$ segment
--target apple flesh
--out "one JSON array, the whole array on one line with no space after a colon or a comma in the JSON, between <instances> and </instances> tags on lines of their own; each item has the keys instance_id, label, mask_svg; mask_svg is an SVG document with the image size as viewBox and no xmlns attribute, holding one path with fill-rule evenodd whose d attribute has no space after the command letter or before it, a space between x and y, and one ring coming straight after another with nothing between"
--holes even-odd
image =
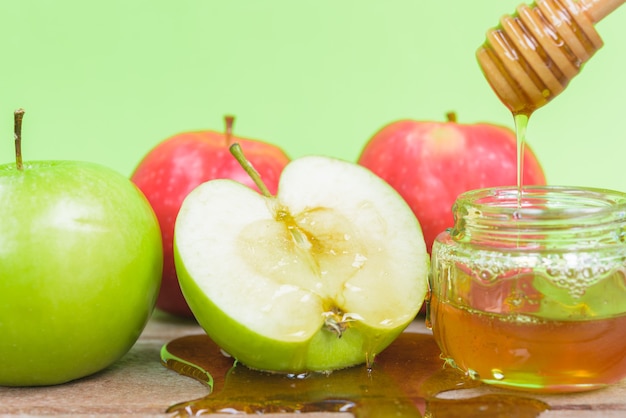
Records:
<instances>
[{"instance_id":1,"label":"apple flesh","mask_svg":"<svg viewBox=\"0 0 626 418\"><path fill-rule=\"evenodd\" d=\"M164 263L161 289L157 301L157 307L161 310L178 316L191 317L192 314L181 292L174 264L173 247L174 226L177 214L184 199L197 185L209 180L223 178L232 179L251 187L256 188L254 183L229 152L229 146L234 142L240 143L257 171L263 176L269 189L275 193L280 173L290 158L277 146L261 141L233 136L231 132L233 119L226 116L226 132L206 131L186 132L175 135L161 142L146 155L138 165L131 177L132 181L143 191L155 211L161 227L164 255Z\"/></svg>"},{"instance_id":2,"label":"apple flesh","mask_svg":"<svg viewBox=\"0 0 626 418\"><path fill-rule=\"evenodd\" d=\"M449 122L402 120L390 123L374 134L362 151L358 163L368 168L386 181L400 193L419 219L429 253L437 235L453 225L452 207L459 193L474 189L517 184L517 140L514 132L506 127L486 123L472 124L459 124L451 114ZM546 181L542 167L530 147L526 144L523 159L523 184L545 185Z\"/></svg>"},{"instance_id":3,"label":"apple flesh","mask_svg":"<svg viewBox=\"0 0 626 418\"><path fill-rule=\"evenodd\" d=\"M276 196L263 195L230 180L215 180L204 183L189 194L183 203L176 224L174 245L176 265L182 290L197 320L211 338L224 350L250 368L276 372L296 373L310 371L326 372L362 363L372 364L374 357L392 342L414 318L423 303L427 289L428 257L419 224L408 206L392 188L368 170L355 164L324 157L311 156L293 160L283 171Z\"/></svg>"},{"instance_id":4,"label":"apple flesh","mask_svg":"<svg viewBox=\"0 0 626 418\"><path fill-rule=\"evenodd\" d=\"M14 164L0 165L0 200L2 204L0 222L0 386L35 386L59 384L95 373L107 367L125 354L136 341L152 313L159 287L162 264L162 249L158 222L148 202L138 189L123 175L102 166L85 162L59 161L24 162L20 170Z\"/></svg>"}]
</instances>

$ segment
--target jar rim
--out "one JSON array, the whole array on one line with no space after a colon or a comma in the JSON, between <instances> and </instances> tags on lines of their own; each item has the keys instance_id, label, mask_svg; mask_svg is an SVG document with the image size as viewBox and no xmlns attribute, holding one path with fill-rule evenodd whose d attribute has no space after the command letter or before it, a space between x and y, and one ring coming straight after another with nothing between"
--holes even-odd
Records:
<instances>
[{"instance_id":1,"label":"jar rim","mask_svg":"<svg viewBox=\"0 0 626 418\"><path fill-rule=\"evenodd\" d=\"M453 209L455 224L449 231L451 237L458 242L471 242L475 245L490 247L505 245L528 250L555 248L585 248L626 243L626 193L605 189L586 187L556 186L523 186L521 195L516 185L472 190L459 195Z\"/></svg>"},{"instance_id":2,"label":"jar rim","mask_svg":"<svg viewBox=\"0 0 626 418\"><path fill-rule=\"evenodd\" d=\"M604 213L626 210L626 193L614 190L601 188L546 185L532 185L519 188L515 186L508 186L494 187L470 190L460 194L457 198L457 204L470 206L484 215L488 213L512 214L516 218L523 219L527 215L536 220L538 216L542 218L546 217L550 218L566 216L570 219L580 216L597 215Z\"/></svg>"}]
</instances>

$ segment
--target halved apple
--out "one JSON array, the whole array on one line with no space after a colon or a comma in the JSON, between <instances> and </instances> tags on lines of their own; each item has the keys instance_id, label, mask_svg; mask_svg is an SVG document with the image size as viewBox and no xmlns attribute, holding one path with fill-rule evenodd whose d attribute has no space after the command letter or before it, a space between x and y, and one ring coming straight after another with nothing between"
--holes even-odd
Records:
<instances>
[{"instance_id":1,"label":"halved apple","mask_svg":"<svg viewBox=\"0 0 626 418\"><path fill-rule=\"evenodd\" d=\"M362 363L372 364L374 357L392 342L414 318L423 303L427 289L428 256L420 226L411 209L394 189L367 169L356 164L326 157L312 156L293 160L283 171L276 196L264 195L232 180L211 180L199 186L184 200L176 222L174 245L176 269L183 293L195 317L210 337L225 351L250 368L268 371L294 373L310 371L326 372Z\"/></svg>"}]
</instances>

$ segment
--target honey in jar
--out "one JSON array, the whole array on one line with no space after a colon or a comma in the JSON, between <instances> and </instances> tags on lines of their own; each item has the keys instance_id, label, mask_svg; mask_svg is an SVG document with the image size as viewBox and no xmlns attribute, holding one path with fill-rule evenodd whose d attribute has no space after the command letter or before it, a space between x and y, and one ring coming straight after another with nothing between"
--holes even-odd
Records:
<instances>
[{"instance_id":1,"label":"honey in jar","mask_svg":"<svg viewBox=\"0 0 626 418\"><path fill-rule=\"evenodd\" d=\"M475 190L460 195L454 206L455 226L438 236L433 246L429 322L446 362L480 381L505 387L545 392L568 392L595 389L621 380L626 374L626 194L610 190L548 186L512 187Z\"/></svg>"}]
</instances>

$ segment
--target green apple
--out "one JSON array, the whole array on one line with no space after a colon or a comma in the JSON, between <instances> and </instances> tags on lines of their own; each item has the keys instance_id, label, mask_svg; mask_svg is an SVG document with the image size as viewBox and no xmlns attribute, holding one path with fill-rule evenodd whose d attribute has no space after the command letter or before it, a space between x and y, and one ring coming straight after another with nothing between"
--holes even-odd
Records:
<instances>
[{"instance_id":1,"label":"green apple","mask_svg":"<svg viewBox=\"0 0 626 418\"><path fill-rule=\"evenodd\" d=\"M33 386L59 384L92 374L105 368L124 355L136 341L152 313L159 288L162 263L162 250L158 221L145 197L127 178L112 170L92 163L67 161L48 161L22 162L19 151L17 163L0 165L0 386Z\"/></svg>"},{"instance_id":2,"label":"green apple","mask_svg":"<svg viewBox=\"0 0 626 418\"><path fill-rule=\"evenodd\" d=\"M250 368L268 371L294 373L311 371L326 372L364 363L371 367L375 356L391 343L414 318L423 303L427 289L428 257L420 226L411 209L394 189L366 168L352 163L321 156L309 156L294 160L287 165L281 175L276 197L261 187L262 194L231 180L211 180L195 188L184 200L176 222L174 244L176 268L183 293L197 320L211 338L225 351Z\"/></svg>"}]
</instances>

